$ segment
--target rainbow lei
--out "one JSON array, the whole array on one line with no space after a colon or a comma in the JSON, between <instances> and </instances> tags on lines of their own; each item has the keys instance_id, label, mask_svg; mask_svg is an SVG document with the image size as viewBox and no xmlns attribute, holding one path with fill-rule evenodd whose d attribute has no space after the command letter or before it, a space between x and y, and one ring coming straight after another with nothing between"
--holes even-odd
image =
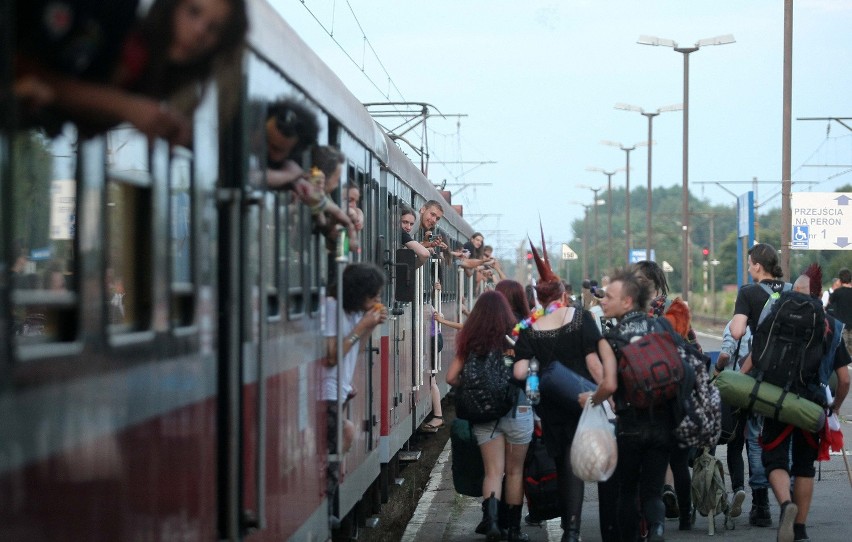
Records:
<instances>
[{"instance_id":1,"label":"rainbow lei","mask_svg":"<svg viewBox=\"0 0 852 542\"><path fill-rule=\"evenodd\" d=\"M559 300L551 302L546 308L538 308L527 318L516 324L512 331L512 335L515 339L520 335L521 330L530 328L539 318L547 314L550 314L566 305Z\"/></svg>"}]
</instances>

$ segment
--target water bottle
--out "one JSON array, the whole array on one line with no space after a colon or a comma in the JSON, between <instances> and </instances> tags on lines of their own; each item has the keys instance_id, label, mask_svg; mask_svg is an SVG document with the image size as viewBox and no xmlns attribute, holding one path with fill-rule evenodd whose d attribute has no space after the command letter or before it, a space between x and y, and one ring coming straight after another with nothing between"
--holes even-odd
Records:
<instances>
[{"instance_id":1,"label":"water bottle","mask_svg":"<svg viewBox=\"0 0 852 542\"><path fill-rule=\"evenodd\" d=\"M539 384L539 377L538 373L539 369L539 362L533 358L529 363L528 375L526 381L526 394L531 404L535 405L539 403L540 399Z\"/></svg>"}]
</instances>

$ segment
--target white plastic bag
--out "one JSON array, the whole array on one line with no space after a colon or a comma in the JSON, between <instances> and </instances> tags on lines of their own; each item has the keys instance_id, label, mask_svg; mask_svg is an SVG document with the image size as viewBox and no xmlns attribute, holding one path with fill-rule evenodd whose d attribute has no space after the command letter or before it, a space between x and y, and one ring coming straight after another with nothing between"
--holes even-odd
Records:
<instances>
[{"instance_id":1,"label":"white plastic bag","mask_svg":"<svg viewBox=\"0 0 852 542\"><path fill-rule=\"evenodd\" d=\"M574 474L581 479L587 482L607 481L614 472L617 462L617 445L613 425L609 422L603 406L593 406L590 399L583 409L573 441L571 452L571 463Z\"/></svg>"}]
</instances>

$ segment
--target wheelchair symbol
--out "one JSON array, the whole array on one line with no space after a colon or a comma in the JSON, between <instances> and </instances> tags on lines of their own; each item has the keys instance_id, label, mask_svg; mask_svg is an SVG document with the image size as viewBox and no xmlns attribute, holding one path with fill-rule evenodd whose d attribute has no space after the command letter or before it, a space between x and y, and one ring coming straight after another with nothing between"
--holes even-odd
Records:
<instances>
[{"instance_id":1,"label":"wheelchair symbol","mask_svg":"<svg viewBox=\"0 0 852 542\"><path fill-rule=\"evenodd\" d=\"M793 247L806 248L809 243L809 226L794 226L794 229L791 243Z\"/></svg>"}]
</instances>

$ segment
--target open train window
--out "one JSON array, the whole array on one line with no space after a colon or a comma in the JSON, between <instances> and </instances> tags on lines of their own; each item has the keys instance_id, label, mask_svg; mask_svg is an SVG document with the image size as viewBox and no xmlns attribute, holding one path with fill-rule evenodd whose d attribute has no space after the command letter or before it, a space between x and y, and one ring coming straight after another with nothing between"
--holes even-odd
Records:
<instances>
[{"instance_id":1,"label":"open train window","mask_svg":"<svg viewBox=\"0 0 852 542\"><path fill-rule=\"evenodd\" d=\"M285 283L287 291L287 297L288 317L292 319L300 317L306 312L306 303L302 271L307 265L309 257L310 234L309 221L305 214L309 210L300 204L292 193L285 193L282 198L281 215L283 221L281 238L284 244L280 253L285 271Z\"/></svg>"},{"instance_id":2,"label":"open train window","mask_svg":"<svg viewBox=\"0 0 852 542\"><path fill-rule=\"evenodd\" d=\"M19 347L74 341L78 335L78 287L76 258L77 170L77 132L69 125L56 138L48 138L39 131L21 131L10 138L11 181L3 195L11 201L4 206L9 215L6 221L11 225L10 270L12 332Z\"/></svg>"}]
</instances>

